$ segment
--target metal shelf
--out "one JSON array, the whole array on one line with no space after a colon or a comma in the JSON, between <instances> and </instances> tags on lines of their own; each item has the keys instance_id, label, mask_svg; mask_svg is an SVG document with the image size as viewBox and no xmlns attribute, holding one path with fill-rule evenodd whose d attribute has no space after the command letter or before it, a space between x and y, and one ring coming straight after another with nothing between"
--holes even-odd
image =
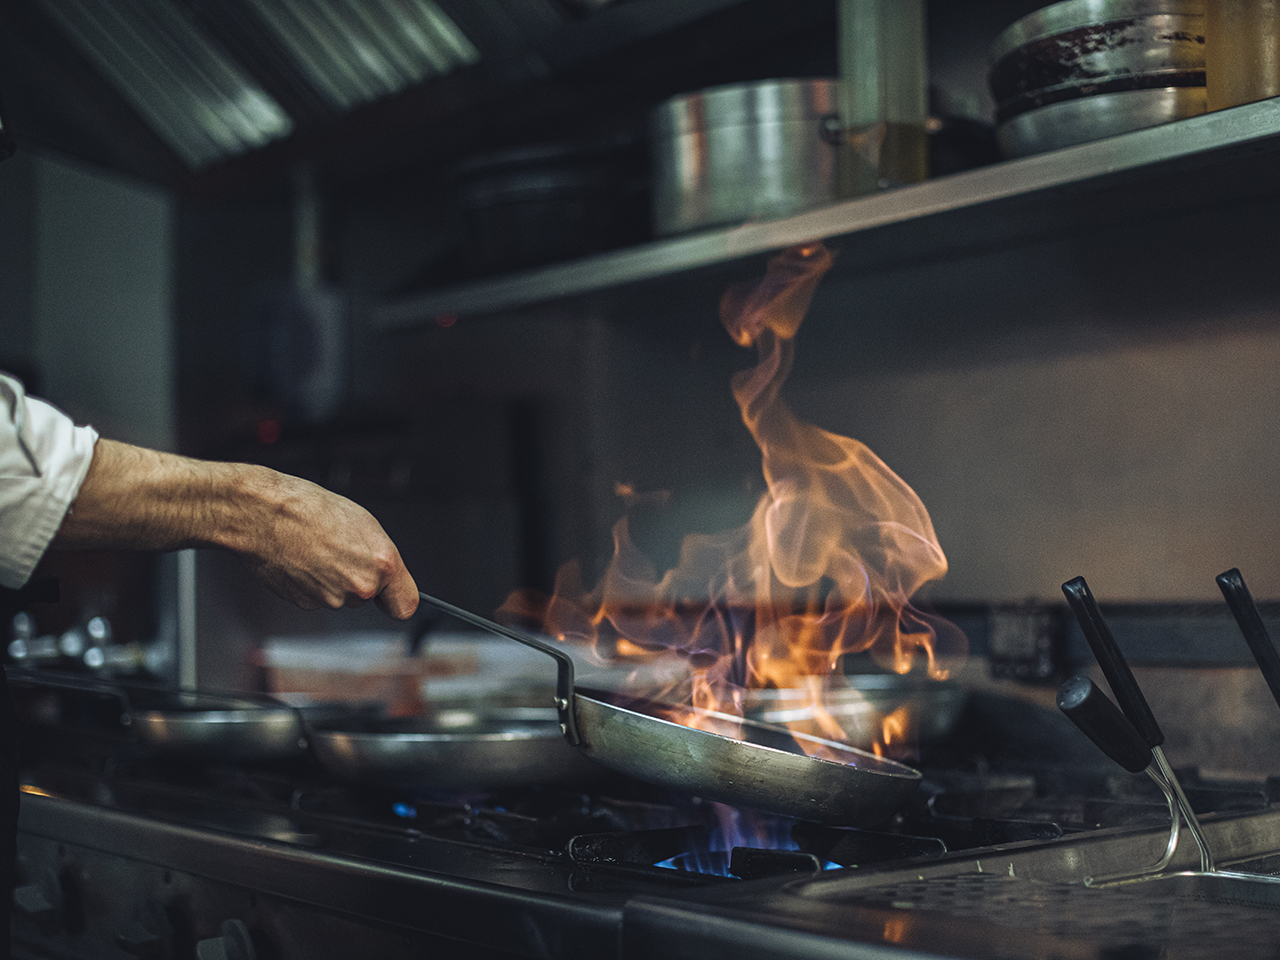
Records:
<instances>
[{"instance_id":1,"label":"metal shelf","mask_svg":"<svg viewBox=\"0 0 1280 960\"><path fill-rule=\"evenodd\" d=\"M520 273L421 293L377 305L371 316L375 328L386 331L411 328L448 314L471 315L500 312L723 266L797 244L819 240L854 240L892 228L908 228L879 257L862 255L862 263L908 262L919 256L954 255L978 245L1014 241L1020 237L1097 222L1104 210L1123 216L1152 215L1171 208L1280 190L1280 178L1256 176L1259 160L1269 172L1280 147L1280 97L843 202L785 219L701 232Z\"/></svg>"}]
</instances>

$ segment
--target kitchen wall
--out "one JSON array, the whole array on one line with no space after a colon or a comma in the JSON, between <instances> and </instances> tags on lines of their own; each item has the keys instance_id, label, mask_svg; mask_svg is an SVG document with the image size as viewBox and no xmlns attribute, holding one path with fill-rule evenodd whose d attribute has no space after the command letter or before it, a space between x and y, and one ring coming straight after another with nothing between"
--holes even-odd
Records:
<instances>
[{"instance_id":1,"label":"kitchen wall","mask_svg":"<svg viewBox=\"0 0 1280 960\"><path fill-rule=\"evenodd\" d=\"M28 374L33 371L34 277L35 189L36 162L27 154L20 152L0 167L0 365Z\"/></svg>"},{"instance_id":2,"label":"kitchen wall","mask_svg":"<svg viewBox=\"0 0 1280 960\"><path fill-rule=\"evenodd\" d=\"M1148 344L1103 344L1071 356L1049 347L1028 357L981 359L966 367L880 374L805 385L798 399L800 407L834 429L861 437L909 479L930 508L953 569L936 595L952 598L1055 599L1060 582L1084 573L1102 597L1120 600L1218 600L1213 575L1238 564L1260 597L1280 597L1280 473L1276 418L1280 413L1280 331L1254 322L1275 317L1236 315L1223 318L1220 328Z\"/></svg>"},{"instance_id":3,"label":"kitchen wall","mask_svg":"<svg viewBox=\"0 0 1280 960\"><path fill-rule=\"evenodd\" d=\"M797 364L785 394L805 420L864 441L915 488L929 509L952 570L931 594L938 601L1059 601L1061 582L1083 573L1103 601L1221 601L1213 576L1238 564L1261 599L1280 598L1280 286L1277 199L1268 197L1237 204L1216 203L1141 220L1113 219L1078 231L1046 233L1013 245L905 262L884 270L835 270L824 281L796 342ZM717 326L714 288L685 292L677 282L655 292L615 298L610 329L593 452L597 550L607 550L607 518L622 512L610 489L616 480L674 492L664 517L649 511L650 541L665 560L673 560L680 533L742 522L760 488L759 461L729 395L729 375L753 360Z\"/></svg>"},{"instance_id":4,"label":"kitchen wall","mask_svg":"<svg viewBox=\"0 0 1280 960\"><path fill-rule=\"evenodd\" d=\"M82 422L92 422L104 435L161 448L173 448L175 433L174 372L171 294L173 233L171 200L158 190L59 158L22 152L0 169L0 356L35 375L40 392Z\"/></svg>"},{"instance_id":5,"label":"kitchen wall","mask_svg":"<svg viewBox=\"0 0 1280 960\"><path fill-rule=\"evenodd\" d=\"M161 448L174 447L176 415L171 283L173 271L172 200L160 191L51 154L23 150L0 167L0 366L25 378L32 392L51 400L79 421L93 424L104 436ZM99 614L109 618L120 640L151 640L165 631L157 601L157 561L135 553L53 553L43 560L39 575L56 575L62 583L62 602L33 610L39 630L59 632Z\"/></svg>"},{"instance_id":6,"label":"kitchen wall","mask_svg":"<svg viewBox=\"0 0 1280 960\"><path fill-rule=\"evenodd\" d=\"M846 372L819 361L797 371L797 406L823 424L866 441L915 486L933 515L953 568L939 596L984 598L1057 597L1061 581L1084 573L1101 597L1118 600L1220 600L1213 576L1238 564L1260 597L1280 597L1280 391L1275 375L1280 353L1280 277L1275 268L1277 199L1267 197L1135 222L1102 223L1092 230L834 284L824 291L815 327L804 332L828 358L843 346Z\"/></svg>"}]
</instances>

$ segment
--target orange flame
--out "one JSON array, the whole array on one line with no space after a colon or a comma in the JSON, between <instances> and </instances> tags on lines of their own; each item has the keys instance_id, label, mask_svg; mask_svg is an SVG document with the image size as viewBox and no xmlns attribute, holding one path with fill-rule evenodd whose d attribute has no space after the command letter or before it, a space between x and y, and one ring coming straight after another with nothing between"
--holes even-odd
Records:
<instances>
[{"instance_id":1,"label":"orange flame","mask_svg":"<svg viewBox=\"0 0 1280 960\"><path fill-rule=\"evenodd\" d=\"M912 490L862 443L797 420L779 394L793 361L793 339L833 255L820 244L791 249L773 258L761 283L727 291L721 302L721 320L737 344L758 347L759 364L734 376L732 386L744 423L760 447L766 487L749 522L740 529L686 537L676 566L661 575L631 541L625 516L613 527L614 558L594 590L585 590L578 565L570 563L558 572L552 597L521 590L509 597L499 614L531 621L561 640L588 644L609 660L682 656L689 673L674 689L642 691L670 702L742 716L745 691L766 688L805 690L821 737L847 740L838 721L823 708L823 693L846 655L865 652L882 666L902 674L921 666L931 679L946 679L948 657L964 653L964 637L953 626L914 609L909 600L923 585L944 576L948 567L926 509ZM884 743L906 736L906 716L882 724ZM639 497L631 487L617 486L628 504ZM671 718L698 726L694 713Z\"/></svg>"},{"instance_id":2,"label":"orange flame","mask_svg":"<svg viewBox=\"0 0 1280 960\"><path fill-rule=\"evenodd\" d=\"M904 706L899 708L883 718L881 722L882 734L881 742L887 747L891 744L900 742L906 738L910 727L910 721L908 708Z\"/></svg>"},{"instance_id":3,"label":"orange flame","mask_svg":"<svg viewBox=\"0 0 1280 960\"><path fill-rule=\"evenodd\" d=\"M901 944L906 938L909 931L909 918L901 913L885 918L883 937L884 942L894 944Z\"/></svg>"}]
</instances>

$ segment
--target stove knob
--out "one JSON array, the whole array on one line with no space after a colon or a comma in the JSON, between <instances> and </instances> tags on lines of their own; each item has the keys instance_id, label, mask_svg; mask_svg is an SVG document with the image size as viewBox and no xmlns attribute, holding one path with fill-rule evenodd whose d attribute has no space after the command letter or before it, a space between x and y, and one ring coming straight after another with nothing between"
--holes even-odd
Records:
<instances>
[{"instance_id":1,"label":"stove knob","mask_svg":"<svg viewBox=\"0 0 1280 960\"><path fill-rule=\"evenodd\" d=\"M132 921L116 933L115 940L118 946L128 954L147 960L163 960L166 954L166 944L164 935L147 927L139 921Z\"/></svg>"},{"instance_id":2,"label":"stove knob","mask_svg":"<svg viewBox=\"0 0 1280 960\"><path fill-rule=\"evenodd\" d=\"M249 929L241 920L226 920L221 924L218 937L200 941L196 945L197 960L256 960L257 955Z\"/></svg>"},{"instance_id":3,"label":"stove knob","mask_svg":"<svg viewBox=\"0 0 1280 960\"><path fill-rule=\"evenodd\" d=\"M172 945L173 927L164 909L158 902L148 901L137 916L118 931L115 936L116 943L124 951L143 960L164 960L172 955Z\"/></svg>"},{"instance_id":4,"label":"stove knob","mask_svg":"<svg viewBox=\"0 0 1280 960\"><path fill-rule=\"evenodd\" d=\"M55 932L61 925L61 890L56 878L50 872L41 870L37 872L22 871L27 874L26 881L13 888L12 899L15 915L24 916L35 922L42 931L49 933Z\"/></svg>"},{"instance_id":5,"label":"stove knob","mask_svg":"<svg viewBox=\"0 0 1280 960\"><path fill-rule=\"evenodd\" d=\"M56 914L57 906L50 898L46 890L38 883L30 883L15 888L13 892L14 907L23 915L37 919L50 917Z\"/></svg>"}]
</instances>

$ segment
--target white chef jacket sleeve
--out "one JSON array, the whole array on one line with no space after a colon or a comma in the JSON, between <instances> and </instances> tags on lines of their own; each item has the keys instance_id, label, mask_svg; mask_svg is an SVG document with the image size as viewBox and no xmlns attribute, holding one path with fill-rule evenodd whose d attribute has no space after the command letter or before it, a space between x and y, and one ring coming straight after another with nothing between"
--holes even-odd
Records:
<instances>
[{"instance_id":1,"label":"white chef jacket sleeve","mask_svg":"<svg viewBox=\"0 0 1280 960\"><path fill-rule=\"evenodd\" d=\"M89 426L76 426L70 418L46 402L26 396L21 382L0 373L0 586L18 587L24 584L56 533L66 513L78 493L89 468L98 434Z\"/></svg>"}]
</instances>

